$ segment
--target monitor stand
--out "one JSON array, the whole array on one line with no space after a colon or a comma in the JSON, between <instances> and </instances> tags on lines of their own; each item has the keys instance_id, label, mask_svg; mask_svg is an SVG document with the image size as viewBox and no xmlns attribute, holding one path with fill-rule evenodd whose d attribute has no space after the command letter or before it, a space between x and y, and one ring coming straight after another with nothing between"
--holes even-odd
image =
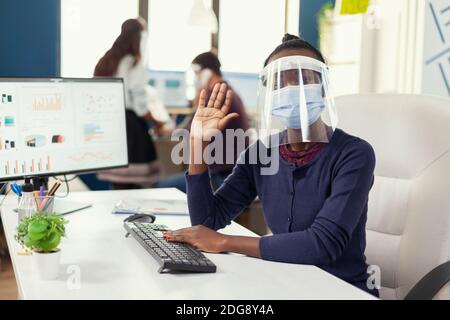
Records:
<instances>
[{"instance_id":1,"label":"monitor stand","mask_svg":"<svg viewBox=\"0 0 450 320\"><path fill-rule=\"evenodd\" d=\"M86 203L76 202L68 200L62 199L54 199L55 203L52 211L57 214L60 215L64 215L82 210L93 206L91 203ZM15 212L19 212L17 208L16 208L12 210Z\"/></svg>"},{"instance_id":2,"label":"monitor stand","mask_svg":"<svg viewBox=\"0 0 450 320\"><path fill-rule=\"evenodd\" d=\"M57 198L56 197L54 201L55 201L53 209L54 212L60 215L63 215L71 213L85 209L91 207L92 205L91 203L87 203L77 202L69 200Z\"/></svg>"}]
</instances>

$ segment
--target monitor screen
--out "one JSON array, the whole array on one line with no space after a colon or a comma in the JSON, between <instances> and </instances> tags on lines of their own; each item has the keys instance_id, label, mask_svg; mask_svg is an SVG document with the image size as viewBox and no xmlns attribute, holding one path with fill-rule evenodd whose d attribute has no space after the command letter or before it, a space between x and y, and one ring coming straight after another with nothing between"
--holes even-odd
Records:
<instances>
[{"instance_id":1,"label":"monitor screen","mask_svg":"<svg viewBox=\"0 0 450 320\"><path fill-rule=\"evenodd\" d=\"M28 79L0 78L0 180L10 180L30 176L53 175L95 171L108 168L122 167L128 164L124 95L123 80L113 78L85 79Z\"/></svg>"},{"instance_id":2,"label":"monitor screen","mask_svg":"<svg viewBox=\"0 0 450 320\"><path fill-rule=\"evenodd\" d=\"M177 107L189 107L189 102L186 96L186 81L184 72L171 71L149 70L150 80L150 85L154 87L166 108Z\"/></svg>"}]
</instances>

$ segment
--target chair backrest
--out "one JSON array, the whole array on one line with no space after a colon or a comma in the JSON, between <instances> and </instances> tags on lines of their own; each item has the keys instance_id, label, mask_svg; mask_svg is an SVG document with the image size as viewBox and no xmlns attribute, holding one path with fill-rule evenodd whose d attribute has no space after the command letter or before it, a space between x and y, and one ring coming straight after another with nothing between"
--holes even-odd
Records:
<instances>
[{"instance_id":1,"label":"chair backrest","mask_svg":"<svg viewBox=\"0 0 450 320\"><path fill-rule=\"evenodd\" d=\"M381 267L381 297L385 299L403 299L412 287L427 273L440 264L450 260L450 99L419 95L391 94L344 95L335 99L339 120L338 127L350 134L363 138L373 146L376 154L375 182L370 194L367 227L367 240L366 255L369 263ZM450 285L446 285L435 297L450 299Z\"/></svg>"}]
</instances>

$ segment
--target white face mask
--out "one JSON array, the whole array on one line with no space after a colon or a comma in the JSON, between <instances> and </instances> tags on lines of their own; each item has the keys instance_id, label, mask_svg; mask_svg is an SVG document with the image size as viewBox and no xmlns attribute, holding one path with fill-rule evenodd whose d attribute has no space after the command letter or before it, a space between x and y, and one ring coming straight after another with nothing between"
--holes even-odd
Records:
<instances>
[{"instance_id":1,"label":"white face mask","mask_svg":"<svg viewBox=\"0 0 450 320\"><path fill-rule=\"evenodd\" d=\"M206 89L213 74L212 70L208 69L204 69L200 71L194 82L194 83L196 90Z\"/></svg>"},{"instance_id":2,"label":"white face mask","mask_svg":"<svg viewBox=\"0 0 450 320\"><path fill-rule=\"evenodd\" d=\"M288 128L297 129L301 129L300 112L300 86L288 86L279 90L279 95L272 100L272 114L282 123ZM325 106L322 94L322 84L311 84L309 85L304 85L304 91L305 101L307 108L308 126L317 121Z\"/></svg>"}]
</instances>

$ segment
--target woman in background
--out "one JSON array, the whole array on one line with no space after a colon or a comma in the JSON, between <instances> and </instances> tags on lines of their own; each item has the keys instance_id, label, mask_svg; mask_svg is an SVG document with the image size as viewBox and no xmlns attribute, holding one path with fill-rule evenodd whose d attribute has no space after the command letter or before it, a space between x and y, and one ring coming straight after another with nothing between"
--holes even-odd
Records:
<instances>
[{"instance_id":1,"label":"woman in background","mask_svg":"<svg viewBox=\"0 0 450 320\"><path fill-rule=\"evenodd\" d=\"M143 61L146 44L146 22L141 18L127 20L122 24L121 33L112 46L99 61L95 69L94 76L113 77L119 77L124 79L126 106L126 119L129 167L105 171L98 173L98 179L111 181L114 189L131 189L149 187L158 179L160 170L154 145L151 137L148 132L147 121L151 121L156 128L162 128L170 118L157 97L155 89L148 85L148 77Z\"/></svg>"}]
</instances>

